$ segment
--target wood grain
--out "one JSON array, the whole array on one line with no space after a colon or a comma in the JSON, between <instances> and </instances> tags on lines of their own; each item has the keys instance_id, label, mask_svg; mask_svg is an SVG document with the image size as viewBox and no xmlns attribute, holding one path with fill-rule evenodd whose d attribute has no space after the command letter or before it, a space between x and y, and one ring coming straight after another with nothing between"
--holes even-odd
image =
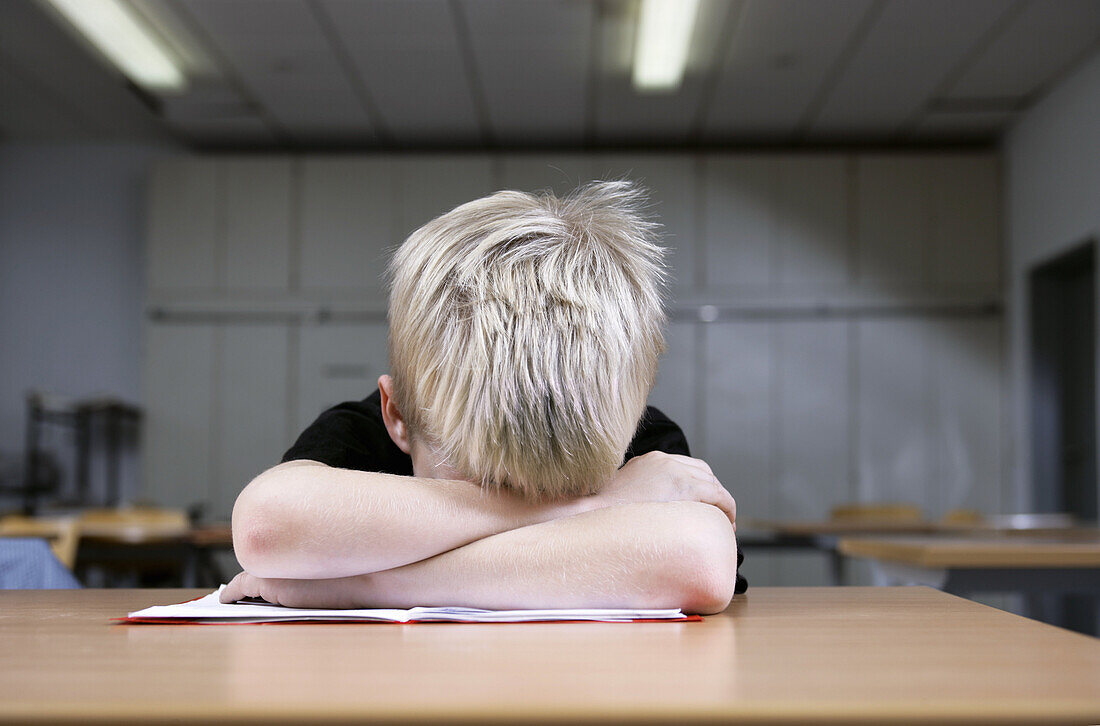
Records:
<instances>
[{"instance_id":1,"label":"wood grain","mask_svg":"<svg viewBox=\"0 0 1100 726\"><path fill-rule=\"evenodd\" d=\"M856 537L840 539L838 550L845 555L870 558L920 567L936 568L1051 568L1100 567L1100 536L1095 531L1080 530L1055 537L1045 536L932 537Z\"/></svg>"},{"instance_id":2,"label":"wood grain","mask_svg":"<svg viewBox=\"0 0 1100 726\"><path fill-rule=\"evenodd\" d=\"M698 623L637 624L399 625L290 624L257 626L120 625L109 619L149 605L183 601L202 591L4 591L0 601L0 723L133 723L137 722L248 723L670 723L1100 723L1100 641L1032 621L925 588L755 588L723 614Z\"/></svg>"}]
</instances>

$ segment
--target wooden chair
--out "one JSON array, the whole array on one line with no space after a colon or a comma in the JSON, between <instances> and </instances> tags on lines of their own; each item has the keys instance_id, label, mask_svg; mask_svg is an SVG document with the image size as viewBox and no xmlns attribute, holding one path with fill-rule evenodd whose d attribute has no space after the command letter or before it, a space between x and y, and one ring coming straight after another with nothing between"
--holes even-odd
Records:
<instances>
[{"instance_id":1,"label":"wooden chair","mask_svg":"<svg viewBox=\"0 0 1100 726\"><path fill-rule=\"evenodd\" d=\"M897 503L881 502L879 503L850 503L837 506L831 510L830 519L836 522L862 523L871 522L881 522L912 523L924 521L924 513L919 506L907 503Z\"/></svg>"},{"instance_id":2,"label":"wooden chair","mask_svg":"<svg viewBox=\"0 0 1100 726\"><path fill-rule=\"evenodd\" d=\"M76 517L32 517L16 514L0 517L0 536L15 537L32 537L46 539L49 543L53 554L68 570L72 571L75 563L80 535L79 526Z\"/></svg>"},{"instance_id":3,"label":"wooden chair","mask_svg":"<svg viewBox=\"0 0 1100 726\"><path fill-rule=\"evenodd\" d=\"M126 587L149 586L149 582L168 583L178 586L185 582L193 548L190 542L191 524L184 510L146 507L87 509L78 516L78 524L81 535L81 545L77 560L77 572L85 582L104 587Z\"/></svg>"},{"instance_id":4,"label":"wooden chair","mask_svg":"<svg viewBox=\"0 0 1100 726\"><path fill-rule=\"evenodd\" d=\"M954 509L945 513L941 519L941 523L946 526L964 528L981 526L985 521L985 517L981 512L971 509Z\"/></svg>"},{"instance_id":5,"label":"wooden chair","mask_svg":"<svg viewBox=\"0 0 1100 726\"><path fill-rule=\"evenodd\" d=\"M138 544L186 537L190 533L191 527L186 511L176 509L165 509L145 507L114 508L86 510L79 515L78 522L82 537L132 544Z\"/></svg>"}]
</instances>

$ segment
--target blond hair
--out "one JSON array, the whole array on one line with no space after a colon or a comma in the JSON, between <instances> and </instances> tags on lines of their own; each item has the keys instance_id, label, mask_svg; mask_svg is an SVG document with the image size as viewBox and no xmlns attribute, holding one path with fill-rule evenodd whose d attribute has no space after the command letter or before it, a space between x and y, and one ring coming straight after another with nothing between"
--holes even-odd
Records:
<instances>
[{"instance_id":1,"label":"blond hair","mask_svg":"<svg viewBox=\"0 0 1100 726\"><path fill-rule=\"evenodd\" d=\"M620 465L644 409L664 346L665 252L658 243L657 226L643 214L645 195L629 181L592 182L564 198L505 190L460 206L415 230L396 252L390 265L389 348L396 400L412 436L427 443L441 459L481 485L510 488L530 500L578 496L598 490Z\"/></svg>"}]
</instances>

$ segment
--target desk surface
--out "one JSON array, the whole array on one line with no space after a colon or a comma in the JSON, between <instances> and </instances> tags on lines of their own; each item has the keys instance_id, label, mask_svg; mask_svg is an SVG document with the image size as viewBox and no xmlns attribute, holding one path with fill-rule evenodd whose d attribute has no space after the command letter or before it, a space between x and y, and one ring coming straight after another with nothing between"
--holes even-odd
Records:
<instances>
[{"instance_id":1,"label":"desk surface","mask_svg":"<svg viewBox=\"0 0 1100 726\"><path fill-rule=\"evenodd\" d=\"M838 550L845 555L869 558L926 568L1100 568L1100 532L1093 530L1074 530L1058 536L1037 536L1024 538L1012 536L960 537L915 536L893 537L853 537L840 539Z\"/></svg>"},{"instance_id":2,"label":"desk surface","mask_svg":"<svg viewBox=\"0 0 1100 726\"><path fill-rule=\"evenodd\" d=\"M880 534L929 533L942 529L936 523L919 520L865 520L861 521L845 520L778 520L751 518L743 518L738 521L738 532L761 533L773 533L786 536L807 537L837 535L866 534Z\"/></svg>"},{"instance_id":3,"label":"desk surface","mask_svg":"<svg viewBox=\"0 0 1100 726\"><path fill-rule=\"evenodd\" d=\"M28 721L121 723L146 720L267 724L292 722L493 723L522 721L542 723L779 723L850 722L1047 724L1100 722L1100 641L1031 621L926 588L755 588L723 614L698 623L622 624L408 625L316 624L185 626L111 624L108 619L151 604L176 602L201 593L192 590L0 591L0 722Z\"/></svg>"},{"instance_id":4,"label":"desk surface","mask_svg":"<svg viewBox=\"0 0 1100 726\"><path fill-rule=\"evenodd\" d=\"M738 522L739 532L770 534L791 537L842 536L869 534L896 535L915 534L930 534L1044 536L1052 536L1079 531L1079 527L1043 524L1041 520L1037 524L1017 525L1012 522L1012 517L1003 516L995 520L987 521L949 523L918 520L883 519L849 520L788 520L744 518ZM1013 515L1017 517L1040 516L1045 515Z\"/></svg>"}]
</instances>

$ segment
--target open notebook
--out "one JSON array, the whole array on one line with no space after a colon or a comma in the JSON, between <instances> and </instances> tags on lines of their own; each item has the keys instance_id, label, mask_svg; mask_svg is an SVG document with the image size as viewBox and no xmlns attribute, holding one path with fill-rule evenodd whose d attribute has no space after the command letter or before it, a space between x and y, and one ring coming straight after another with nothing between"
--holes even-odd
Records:
<instances>
[{"instance_id":1,"label":"open notebook","mask_svg":"<svg viewBox=\"0 0 1100 726\"><path fill-rule=\"evenodd\" d=\"M459 607L418 607L410 609L318 609L290 608L262 602L242 602L226 604L219 603L220 588L204 597L184 603L151 607L131 613L120 621L134 623L177 623L232 624L313 621L372 622L406 623L415 622L455 622L498 623L562 621L585 621L618 622L699 620L699 616L687 616L679 609L642 610L610 609L487 610Z\"/></svg>"}]
</instances>

